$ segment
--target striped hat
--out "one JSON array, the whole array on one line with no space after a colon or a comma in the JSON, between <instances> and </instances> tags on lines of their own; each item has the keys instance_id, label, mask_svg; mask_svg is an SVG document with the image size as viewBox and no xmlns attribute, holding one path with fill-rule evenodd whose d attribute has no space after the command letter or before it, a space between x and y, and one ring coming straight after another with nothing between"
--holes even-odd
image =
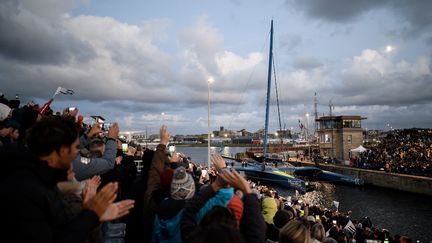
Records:
<instances>
[{"instance_id":1,"label":"striped hat","mask_svg":"<svg viewBox=\"0 0 432 243\"><path fill-rule=\"evenodd\" d=\"M172 198L176 200L184 200L192 198L195 192L195 183L192 177L189 173L187 173L184 167L180 166L174 171L171 184L171 188L170 193Z\"/></svg>"}]
</instances>

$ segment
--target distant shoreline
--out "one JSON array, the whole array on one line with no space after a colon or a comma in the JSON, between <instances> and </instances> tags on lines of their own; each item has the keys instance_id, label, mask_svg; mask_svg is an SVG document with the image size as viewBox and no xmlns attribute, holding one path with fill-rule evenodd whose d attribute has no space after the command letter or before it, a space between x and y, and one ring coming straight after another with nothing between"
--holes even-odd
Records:
<instances>
[{"instance_id":1,"label":"distant shoreline","mask_svg":"<svg viewBox=\"0 0 432 243\"><path fill-rule=\"evenodd\" d=\"M211 144L211 147L247 147L262 148L263 146L264 145L248 144L241 144L231 143L228 143L224 144ZM206 147L208 146L207 143L202 143L200 144L174 144L175 146L180 147ZM270 144L267 146L272 147L279 147L282 145L278 144ZM283 145L283 147L290 147L292 146Z\"/></svg>"},{"instance_id":2,"label":"distant shoreline","mask_svg":"<svg viewBox=\"0 0 432 243\"><path fill-rule=\"evenodd\" d=\"M261 147L263 146L259 146L252 144L223 144L222 146L217 144L211 144L211 147ZM180 147L205 147L209 146L205 143L201 143L203 144L175 144L175 146Z\"/></svg>"}]
</instances>

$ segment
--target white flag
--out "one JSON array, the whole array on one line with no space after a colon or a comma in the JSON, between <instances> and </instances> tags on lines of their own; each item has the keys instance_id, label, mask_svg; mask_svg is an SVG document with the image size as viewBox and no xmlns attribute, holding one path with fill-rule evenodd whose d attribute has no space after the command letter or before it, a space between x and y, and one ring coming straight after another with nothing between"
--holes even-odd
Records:
<instances>
[{"instance_id":1,"label":"white flag","mask_svg":"<svg viewBox=\"0 0 432 243\"><path fill-rule=\"evenodd\" d=\"M333 201L334 206L338 209L339 207L339 202L337 201Z\"/></svg>"},{"instance_id":2,"label":"white flag","mask_svg":"<svg viewBox=\"0 0 432 243\"><path fill-rule=\"evenodd\" d=\"M54 95L54 96L61 93L62 94L69 94L71 95L75 92L73 90L64 88L62 87L58 87Z\"/></svg>"},{"instance_id":3,"label":"white flag","mask_svg":"<svg viewBox=\"0 0 432 243\"><path fill-rule=\"evenodd\" d=\"M345 227L344 226L344 230L349 232L352 233L353 236L356 232L356 229L354 225L350 219L349 221Z\"/></svg>"}]
</instances>

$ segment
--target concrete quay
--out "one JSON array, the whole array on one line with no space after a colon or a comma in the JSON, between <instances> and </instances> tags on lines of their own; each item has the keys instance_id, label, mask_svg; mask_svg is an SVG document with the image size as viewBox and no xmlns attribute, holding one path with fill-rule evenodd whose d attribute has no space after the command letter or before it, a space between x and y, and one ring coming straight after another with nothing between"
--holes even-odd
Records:
<instances>
[{"instance_id":1,"label":"concrete quay","mask_svg":"<svg viewBox=\"0 0 432 243\"><path fill-rule=\"evenodd\" d=\"M383 171L360 169L347 166L330 164L320 163L319 166L321 169L329 171L346 175L354 176L364 180L365 184L398 190L403 191L416 193L425 195L432 196L432 178L412 175L390 173ZM315 166L315 163L306 161L289 161L293 164L299 166Z\"/></svg>"}]
</instances>

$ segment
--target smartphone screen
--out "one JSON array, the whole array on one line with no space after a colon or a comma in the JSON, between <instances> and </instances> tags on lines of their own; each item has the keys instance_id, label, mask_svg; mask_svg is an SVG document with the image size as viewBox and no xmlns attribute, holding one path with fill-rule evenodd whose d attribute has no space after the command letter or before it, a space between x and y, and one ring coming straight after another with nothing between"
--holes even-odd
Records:
<instances>
[{"instance_id":1,"label":"smartphone screen","mask_svg":"<svg viewBox=\"0 0 432 243\"><path fill-rule=\"evenodd\" d=\"M336 225L337 223L337 221L335 220L333 220L333 224Z\"/></svg>"},{"instance_id":2,"label":"smartphone screen","mask_svg":"<svg viewBox=\"0 0 432 243\"><path fill-rule=\"evenodd\" d=\"M174 153L176 150L175 146L171 145L169 147L169 151L170 153Z\"/></svg>"},{"instance_id":3,"label":"smartphone screen","mask_svg":"<svg viewBox=\"0 0 432 243\"><path fill-rule=\"evenodd\" d=\"M315 215L316 220L319 220L320 218L320 216L319 215Z\"/></svg>"},{"instance_id":4,"label":"smartphone screen","mask_svg":"<svg viewBox=\"0 0 432 243\"><path fill-rule=\"evenodd\" d=\"M122 151L125 153L129 152L128 151L128 144L127 143L123 143L122 146Z\"/></svg>"}]
</instances>

